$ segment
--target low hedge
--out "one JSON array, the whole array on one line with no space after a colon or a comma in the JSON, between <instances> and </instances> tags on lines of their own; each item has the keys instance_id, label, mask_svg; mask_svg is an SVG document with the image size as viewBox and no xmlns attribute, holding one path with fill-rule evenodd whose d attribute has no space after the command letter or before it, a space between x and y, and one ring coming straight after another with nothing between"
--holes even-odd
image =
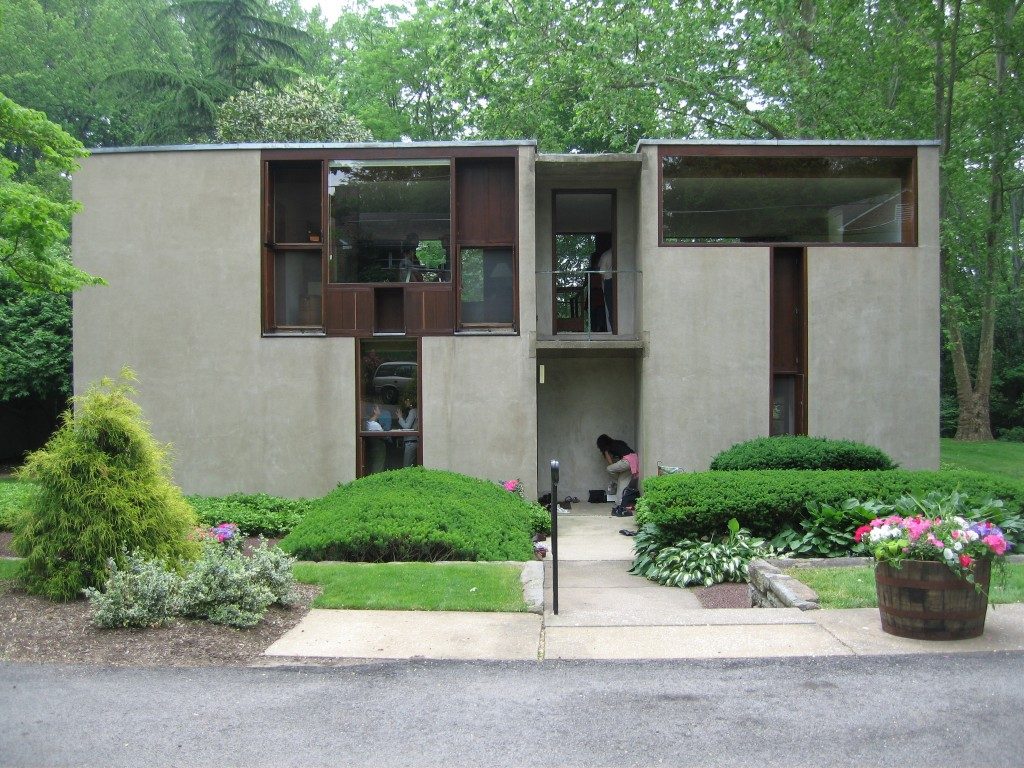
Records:
<instances>
[{"instance_id":1,"label":"low hedge","mask_svg":"<svg viewBox=\"0 0 1024 768\"><path fill-rule=\"evenodd\" d=\"M998 498L1004 500L1007 514L1020 514L1024 504L1024 484L983 473L968 471L850 471L773 470L769 471L719 471L659 476L647 479L637 509L637 524L653 523L681 537L701 536L721 531L734 516L743 527L760 536L772 536L788 525L795 527L806 514L805 505L811 501L837 506L849 498L874 499L890 502L907 493L922 494L935 490L947 493L956 489L976 500Z\"/></svg>"},{"instance_id":2,"label":"low hedge","mask_svg":"<svg viewBox=\"0 0 1024 768\"><path fill-rule=\"evenodd\" d=\"M221 497L209 497L194 495L186 497L203 525L212 526L222 523L235 523L242 533L249 536L263 535L272 537L283 536L290 532L309 511L312 503L309 499L288 499L261 493L252 494L236 493Z\"/></svg>"},{"instance_id":3,"label":"low hedge","mask_svg":"<svg viewBox=\"0 0 1024 768\"><path fill-rule=\"evenodd\" d=\"M788 436L762 437L737 444L717 455L710 465L711 470L730 471L764 469L865 470L884 470L893 469L897 466L885 453L875 447L847 440L834 440L818 437Z\"/></svg>"},{"instance_id":4,"label":"low hedge","mask_svg":"<svg viewBox=\"0 0 1024 768\"><path fill-rule=\"evenodd\" d=\"M280 544L281 548L303 560L331 560L373 562L461 560L525 560L533 558L531 505L494 483L446 471L413 467L376 474L345 484L313 503L311 511Z\"/></svg>"}]
</instances>

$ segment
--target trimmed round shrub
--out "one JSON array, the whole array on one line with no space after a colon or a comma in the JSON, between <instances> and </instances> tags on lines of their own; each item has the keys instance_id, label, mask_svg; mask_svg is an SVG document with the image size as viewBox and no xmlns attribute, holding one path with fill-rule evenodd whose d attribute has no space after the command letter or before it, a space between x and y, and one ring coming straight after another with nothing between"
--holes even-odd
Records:
<instances>
[{"instance_id":1,"label":"trimmed round shrub","mask_svg":"<svg viewBox=\"0 0 1024 768\"><path fill-rule=\"evenodd\" d=\"M1024 484L983 473L967 471L851 471L771 470L767 471L723 471L669 475L645 479L644 493L637 505L637 525L653 523L680 537L698 537L721 531L734 516L742 526L757 535L771 537L787 526L797 527L807 515L806 504L810 502L840 506L849 498L874 499L890 503L907 494L922 495L932 491L947 493L957 490L976 500L991 498L1003 499L1006 516L1019 515L1024 505Z\"/></svg>"},{"instance_id":2,"label":"trimmed round shrub","mask_svg":"<svg viewBox=\"0 0 1024 768\"><path fill-rule=\"evenodd\" d=\"M195 514L171 479L166 449L153 440L139 406L131 400L133 374L125 368L118 383L106 378L75 400L76 410L63 413L61 427L41 450L31 454L19 476L36 484L16 522L13 549L24 558L23 581L28 591L63 601L80 596L84 588L102 586L108 578L108 559L123 569L127 550L146 558L159 558L175 570L198 555L198 544L191 537L197 525Z\"/></svg>"},{"instance_id":3,"label":"trimmed round shrub","mask_svg":"<svg viewBox=\"0 0 1024 768\"><path fill-rule=\"evenodd\" d=\"M894 469L897 465L882 451L874 447L855 442L814 437L784 435L786 436L763 437L737 444L717 455L710 465L711 470L799 469L814 470L883 470Z\"/></svg>"},{"instance_id":4,"label":"trimmed round shrub","mask_svg":"<svg viewBox=\"0 0 1024 768\"><path fill-rule=\"evenodd\" d=\"M412 467L395 471L378 473L341 486L313 504L312 509L279 546L302 560L331 560L372 562L461 560L470 561L528 560L533 558L531 505L494 483L447 471Z\"/></svg>"}]
</instances>

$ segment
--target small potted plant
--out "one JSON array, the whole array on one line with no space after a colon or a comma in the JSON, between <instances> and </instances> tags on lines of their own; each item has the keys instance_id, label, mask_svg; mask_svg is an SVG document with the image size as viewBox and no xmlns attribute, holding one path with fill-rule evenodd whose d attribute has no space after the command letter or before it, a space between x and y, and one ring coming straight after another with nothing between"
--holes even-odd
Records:
<instances>
[{"instance_id":1,"label":"small potted plant","mask_svg":"<svg viewBox=\"0 0 1024 768\"><path fill-rule=\"evenodd\" d=\"M1001 509L1001 501L989 501L977 507L970 507L967 497L955 492L945 496L934 492L923 498L905 496L892 506L871 502L861 505L879 514L870 523L857 529L854 540L866 543L876 560L876 589L882 629L889 634L920 639L963 639L980 636L983 632L993 563L1002 565L1003 556L1011 546L999 527L985 519Z\"/></svg>"}]
</instances>

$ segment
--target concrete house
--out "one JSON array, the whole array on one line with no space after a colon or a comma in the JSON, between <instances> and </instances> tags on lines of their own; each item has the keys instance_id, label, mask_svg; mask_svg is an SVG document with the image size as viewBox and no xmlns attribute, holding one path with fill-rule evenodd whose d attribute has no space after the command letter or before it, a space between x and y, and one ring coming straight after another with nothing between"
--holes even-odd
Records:
<instances>
[{"instance_id":1,"label":"concrete house","mask_svg":"<svg viewBox=\"0 0 1024 768\"><path fill-rule=\"evenodd\" d=\"M74 378L76 392L127 364L138 372L140 401L158 439L173 444L175 479L189 492L265 491L286 496L317 495L361 475L414 463L497 480L521 477L530 496L547 486L549 459L561 460L563 493L582 497L608 480L594 438L605 432L638 448L646 476L661 462L699 471L732 443L767 434L800 433L859 440L879 446L907 468L935 468L938 463L939 360L938 149L933 142L642 141L633 154L545 155L530 141L378 144L194 146L97 150L74 178L74 194L85 206L73 225L74 262L110 283L75 294Z\"/></svg>"}]
</instances>

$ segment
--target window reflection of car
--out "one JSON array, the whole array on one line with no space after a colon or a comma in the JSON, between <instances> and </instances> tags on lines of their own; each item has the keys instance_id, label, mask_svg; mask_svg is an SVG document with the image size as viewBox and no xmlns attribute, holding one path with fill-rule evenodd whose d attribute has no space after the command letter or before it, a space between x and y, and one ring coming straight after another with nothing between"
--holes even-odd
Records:
<instances>
[{"instance_id":1,"label":"window reflection of car","mask_svg":"<svg viewBox=\"0 0 1024 768\"><path fill-rule=\"evenodd\" d=\"M417 363L401 361L383 363L376 369L372 381L372 385L375 392L380 394L386 403L396 403L400 393L411 383L416 381L417 373Z\"/></svg>"}]
</instances>

